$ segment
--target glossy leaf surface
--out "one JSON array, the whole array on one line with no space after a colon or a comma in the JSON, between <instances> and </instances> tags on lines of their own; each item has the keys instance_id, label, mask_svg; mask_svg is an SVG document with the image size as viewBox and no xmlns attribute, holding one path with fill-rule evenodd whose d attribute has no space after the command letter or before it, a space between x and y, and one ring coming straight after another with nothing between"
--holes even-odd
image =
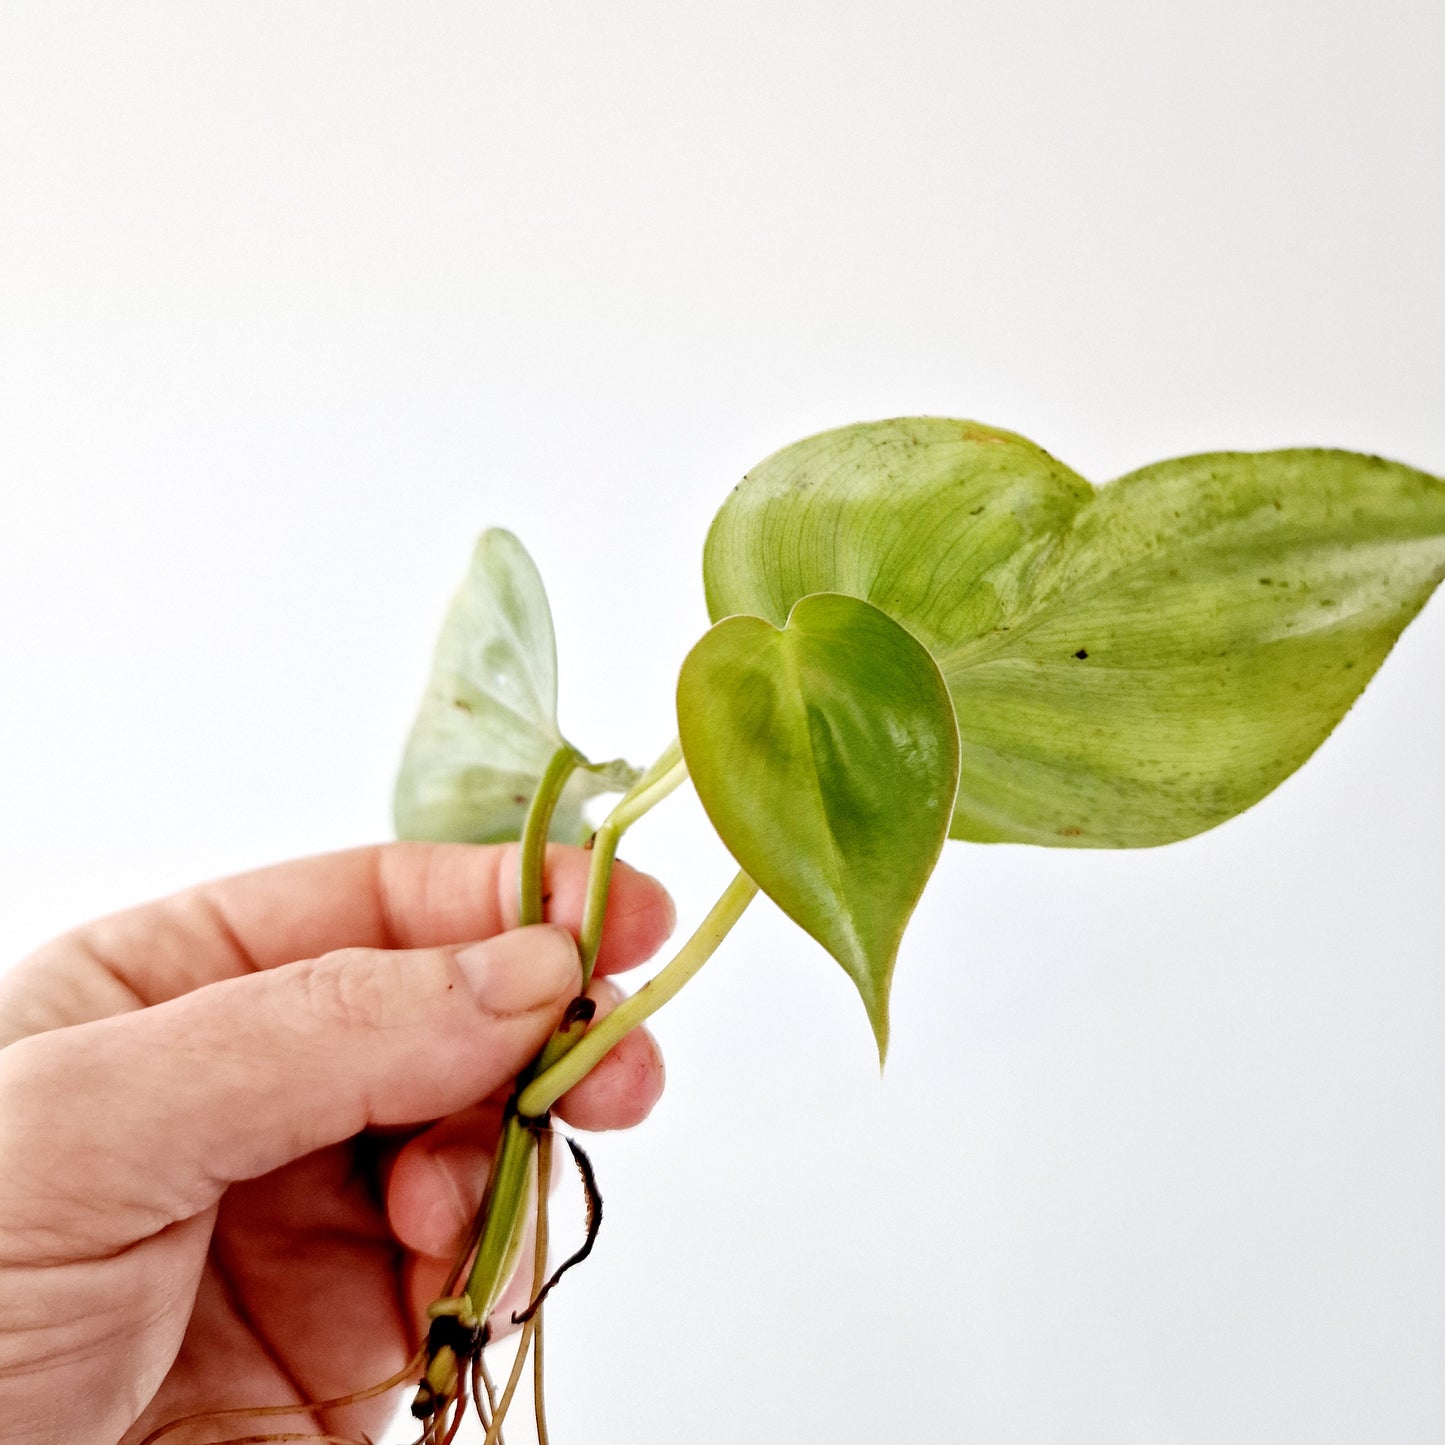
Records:
<instances>
[{"instance_id":1,"label":"glossy leaf surface","mask_svg":"<svg viewBox=\"0 0 1445 1445\"><path fill-rule=\"evenodd\" d=\"M437 841L491 842L518 839L535 789L553 754L565 744L556 722L557 689L555 641L546 592L533 561L512 533L494 528L479 538L468 573L443 623L428 686L407 745L394 796L395 824L399 837ZM636 775L623 763L589 766L573 775L553 816L551 837L576 843L583 835L582 804L599 793L628 787Z\"/></svg>"},{"instance_id":2,"label":"glossy leaf surface","mask_svg":"<svg viewBox=\"0 0 1445 1445\"><path fill-rule=\"evenodd\" d=\"M781 630L755 617L733 617L707 632L683 663L678 690L679 735L691 777L709 817L739 864L777 904L834 955L860 990L882 1054L887 1044L889 986L900 939L945 840L957 779L957 730L946 687L927 650L878 609L850 597L827 595L800 599Z\"/></svg>"},{"instance_id":3,"label":"glossy leaf surface","mask_svg":"<svg viewBox=\"0 0 1445 1445\"><path fill-rule=\"evenodd\" d=\"M851 427L809 439L770 457L738 486L713 523L704 557L708 602L713 618L749 612L778 622L799 596L832 589L874 602L907 627L936 658L955 702L962 743L961 779L952 830L954 837L1067 846L1148 846L1197 834L1250 806L1298 767L1338 722L1445 572L1445 482L1407 467L1358 454L1320 450L1216 454L1164 461L1097 490L1020 437L970 423L925 417Z\"/></svg>"}]
</instances>

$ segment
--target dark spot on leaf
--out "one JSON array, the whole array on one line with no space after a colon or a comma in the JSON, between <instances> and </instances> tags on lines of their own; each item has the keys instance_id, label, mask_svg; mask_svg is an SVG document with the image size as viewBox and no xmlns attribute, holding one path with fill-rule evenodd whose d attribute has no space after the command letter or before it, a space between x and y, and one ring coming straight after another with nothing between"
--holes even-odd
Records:
<instances>
[{"instance_id":1,"label":"dark spot on leaf","mask_svg":"<svg viewBox=\"0 0 1445 1445\"><path fill-rule=\"evenodd\" d=\"M969 516L978 516L986 509L982 506L980 506L970 510Z\"/></svg>"},{"instance_id":2,"label":"dark spot on leaf","mask_svg":"<svg viewBox=\"0 0 1445 1445\"><path fill-rule=\"evenodd\" d=\"M1258 578L1259 584L1267 586L1272 585L1272 579L1265 577Z\"/></svg>"},{"instance_id":3,"label":"dark spot on leaf","mask_svg":"<svg viewBox=\"0 0 1445 1445\"><path fill-rule=\"evenodd\" d=\"M453 706L469 714L474 713L475 710L470 702L465 699L455 696L452 700Z\"/></svg>"},{"instance_id":4,"label":"dark spot on leaf","mask_svg":"<svg viewBox=\"0 0 1445 1445\"><path fill-rule=\"evenodd\" d=\"M1088 653L1086 649L1081 648L1074 652L1073 656L1078 659L1082 660L1087 659Z\"/></svg>"},{"instance_id":5,"label":"dark spot on leaf","mask_svg":"<svg viewBox=\"0 0 1445 1445\"><path fill-rule=\"evenodd\" d=\"M526 806L528 800L525 794L514 794L512 800L515 805L520 806Z\"/></svg>"},{"instance_id":6,"label":"dark spot on leaf","mask_svg":"<svg viewBox=\"0 0 1445 1445\"><path fill-rule=\"evenodd\" d=\"M1059 830L1060 836L1067 837L1076 837L1081 836L1083 831L1081 827L1076 825L1072 825Z\"/></svg>"}]
</instances>

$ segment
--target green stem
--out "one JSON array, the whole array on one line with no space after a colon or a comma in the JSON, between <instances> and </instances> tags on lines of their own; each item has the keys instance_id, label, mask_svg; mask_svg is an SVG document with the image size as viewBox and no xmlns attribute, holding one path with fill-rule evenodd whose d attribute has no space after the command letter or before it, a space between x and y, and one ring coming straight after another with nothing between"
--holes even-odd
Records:
<instances>
[{"instance_id":1,"label":"green stem","mask_svg":"<svg viewBox=\"0 0 1445 1445\"><path fill-rule=\"evenodd\" d=\"M622 835L637 821L678 787L688 777L678 741L674 740L611 811L593 836L591 843L592 858L582 922L579 934L579 951L582 962L584 988L590 982L600 947L613 864Z\"/></svg>"},{"instance_id":2,"label":"green stem","mask_svg":"<svg viewBox=\"0 0 1445 1445\"><path fill-rule=\"evenodd\" d=\"M522 1238L536 1136L509 1111L486 1190L482 1226L477 1252L465 1291L476 1319L485 1321L509 1279ZM519 926L541 923L545 910L543 895L546 846L551 819L565 785L582 760L576 751L566 744L553 754L540 780L525 821L520 848L519 883Z\"/></svg>"},{"instance_id":3,"label":"green stem","mask_svg":"<svg viewBox=\"0 0 1445 1445\"><path fill-rule=\"evenodd\" d=\"M614 808L612 817L626 811L632 814L626 826L644 814L655 802L672 790L686 773L680 742L675 737L647 768ZM657 797L652 797L653 791L668 778L673 778ZM674 778L680 766L683 771ZM644 804L644 797L651 799Z\"/></svg>"},{"instance_id":4,"label":"green stem","mask_svg":"<svg viewBox=\"0 0 1445 1445\"><path fill-rule=\"evenodd\" d=\"M561 1058L524 1087L517 1097L517 1111L525 1118L544 1117L558 1098L582 1079L622 1037L668 1002L700 969L733 926L759 889L750 877L739 872L702 923L678 953L654 978L597 1023Z\"/></svg>"},{"instance_id":5,"label":"green stem","mask_svg":"<svg viewBox=\"0 0 1445 1445\"><path fill-rule=\"evenodd\" d=\"M537 1135L512 1111L508 1112L482 1208L485 1221L465 1291L475 1320L486 1321L513 1272L523 1236Z\"/></svg>"},{"instance_id":6,"label":"green stem","mask_svg":"<svg viewBox=\"0 0 1445 1445\"><path fill-rule=\"evenodd\" d=\"M553 754L540 780L525 821L521 842L519 927L541 923L544 917L543 880L546 847L552 816L567 781L582 761L580 755L570 746L565 745Z\"/></svg>"},{"instance_id":7,"label":"green stem","mask_svg":"<svg viewBox=\"0 0 1445 1445\"><path fill-rule=\"evenodd\" d=\"M508 1114L482 1206L482 1226L475 1260L465 1290L476 1318L485 1321L511 1275L522 1236L536 1137L513 1109ZM585 989L599 947L613 860L623 832L685 780L686 769L675 741L621 800L598 830L590 871L581 945L585 968L581 987ZM563 787L582 759L572 748L565 747L554 754L540 782L523 830L519 921L523 924L542 921L543 872L548 825ZM519 1080L519 1093L568 1053L578 1041L586 1038L587 1017L575 1017L570 1013Z\"/></svg>"}]
</instances>

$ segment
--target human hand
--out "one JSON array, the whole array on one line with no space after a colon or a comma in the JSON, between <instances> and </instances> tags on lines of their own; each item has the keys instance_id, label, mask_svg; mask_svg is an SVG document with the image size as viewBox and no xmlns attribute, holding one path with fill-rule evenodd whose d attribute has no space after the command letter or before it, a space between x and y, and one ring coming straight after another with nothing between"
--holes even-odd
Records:
<instances>
[{"instance_id":1,"label":"human hand","mask_svg":"<svg viewBox=\"0 0 1445 1445\"><path fill-rule=\"evenodd\" d=\"M66 934L0 979L0 1416L10 1445L129 1445L166 1420L199 1411L330 1398L387 1377L416 1350L421 1312L437 1294L478 1201L508 1084L544 1042L580 983L575 943L588 869L582 849L549 848L545 883L550 923L515 931L516 849L400 843L296 862L200 887ZM641 1030L630 1033L556 1111L578 1127L603 1130L639 1122L662 1090L661 1058ZM652 955L672 929L672 905L654 879L617 865L597 972L625 969ZM396 1408L393 1399L265 1421L275 1431L352 1432L378 1428ZM615 987L599 977L591 990L605 1012Z\"/></svg>"}]
</instances>

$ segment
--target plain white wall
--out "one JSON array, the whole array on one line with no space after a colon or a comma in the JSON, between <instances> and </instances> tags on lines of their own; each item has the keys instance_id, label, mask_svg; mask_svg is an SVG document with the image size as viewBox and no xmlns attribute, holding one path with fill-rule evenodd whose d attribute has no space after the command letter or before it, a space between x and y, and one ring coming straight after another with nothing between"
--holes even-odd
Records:
<instances>
[{"instance_id":1,"label":"plain white wall","mask_svg":"<svg viewBox=\"0 0 1445 1445\"><path fill-rule=\"evenodd\" d=\"M389 786L442 610L481 527L516 529L549 579L560 640L564 728L592 754L647 757L668 739L675 666L705 624L697 559L707 520L740 474L773 448L824 426L907 412L964 415L1025 432L1095 480L1189 450L1328 443L1445 469L1444 12L1434 0L1375 3L756 3L29 3L7 0L0 19L0 958L12 959L72 922L215 874L387 835ZM609 1214L601 1245L550 1314L554 1439L565 1443L962 1441L972 1445L1423 1445L1445 1438L1445 938L1441 917L1445 602L1435 601L1330 743L1268 802L1208 836L1157 852L1111 855L950 846L903 949L888 1076L879 1084L863 1013L838 969L764 904L657 1027L670 1059L670 1093L645 1130L595 1143ZM641 827L626 851L672 883L687 927L730 875L693 801L678 801Z\"/></svg>"}]
</instances>

